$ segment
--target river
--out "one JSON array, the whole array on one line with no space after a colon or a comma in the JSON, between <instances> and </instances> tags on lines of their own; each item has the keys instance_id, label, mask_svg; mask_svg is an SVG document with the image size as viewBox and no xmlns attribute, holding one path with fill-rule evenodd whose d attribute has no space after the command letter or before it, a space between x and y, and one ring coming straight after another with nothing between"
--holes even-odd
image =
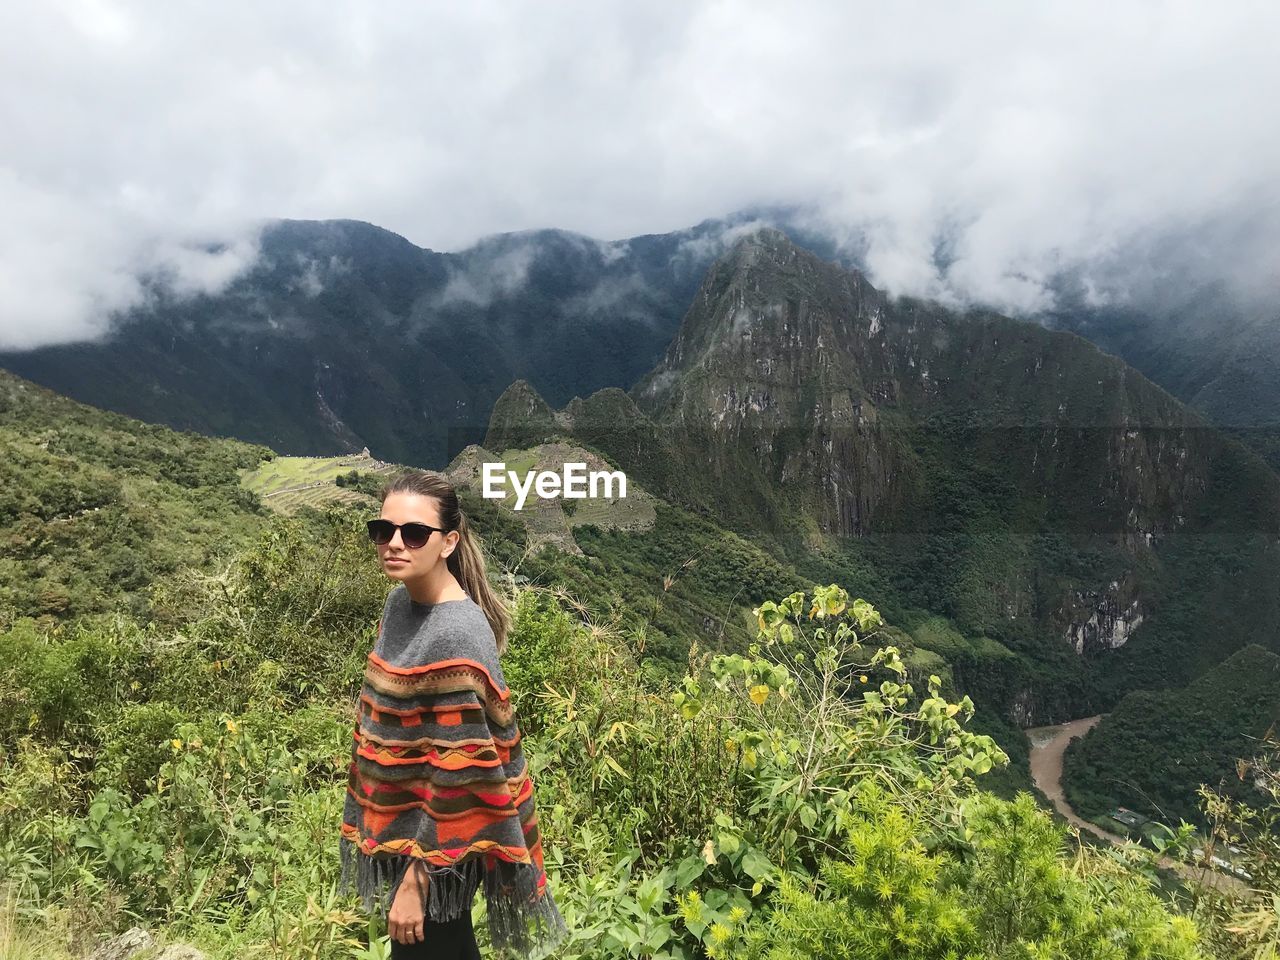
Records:
<instances>
[{"instance_id":1,"label":"river","mask_svg":"<svg viewBox=\"0 0 1280 960\"><path fill-rule=\"evenodd\" d=\"M1101 716L1092 716L1053 726L1031 728L1024 731L1030 742L1030 769L1033 782L1052 804L1059 814L1075 827L1103 840L1118 845L1128 842L1128 838L1110 832L1079 817L1066 800L1062 787L1063 757L1068 744L1088 732L1101 720ZM1188 881L1221 889L1229 889L1242 894L1248 892L1248 887L1237 878L1208 867L1198 867L1162 856L1159 861L1161 866L1174 871Z\"/></svg>"}]
</instances>

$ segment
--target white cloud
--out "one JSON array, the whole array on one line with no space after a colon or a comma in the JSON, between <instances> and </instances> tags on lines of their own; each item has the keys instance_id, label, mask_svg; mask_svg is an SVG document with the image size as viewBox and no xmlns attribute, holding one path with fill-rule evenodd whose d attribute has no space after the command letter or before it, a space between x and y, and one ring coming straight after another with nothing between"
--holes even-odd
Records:
<instances>
[{"instance_id":1,"label":"white cloud","mask_svg":"<svg viewBox=\"0 0 1280 960\"><path fill-rule=\"evenodd\" d=\"M607 240L676 229L756 203L816 204L829 226L862 244L875 281L893 291L1031 310L1046 302L1045 280L1060 268L1081 268L1097 297L1124 296L1134 278L1215 272L1257 295L1280 287L1272 254L1280 239L1280 121L1271 92L1280 85L1280 7L1265 4L1119 3L746 3L381 4L160 4L26 0L0 9L0 346L23 346L95 335L113 311L139 302L141 272L170 271L191 289L214 289L247 262L261 218L357 218L380 224L434 249L458 249L489 233L555 226Z\"/></svg>"},{"instance_id":2,"label":"white cloud","mask_svg":"<svg viewBox=\"0 0 1280 960\"><path fill-rule=\"evenodd\" d=\"M441 304L463 302L483 307L496 299L516 293L527 283L528 275L538 251L534 242L522 242L493 256L469 262L467 269L453 268L448 281L438 297Z\"/></svg>"},{"instance_id":3,"label":"white cloud","mask_svg":"<svg viewBox=\"0 0 1280 960\"><path fill-rule=\"evenodd\" d=\"M148 284L159 282L177 296L219 292L257 259L259 226L249 223L224 225L200 232L192 225L143 220L135 213L86 200L80 203L46 188L23 182L12 170L0 169L0 313L0 349L25 349L40 345L72 342L103 334L109 327L113 313L141 305L149 299Z\"/></svg>"},{"instance_id":4,"label":"white cloud","mask_svg":"<svg viewBox=\"0 0 1280 960\"><path fill-rule=\"evenodd\" d=\"M740 239L746 236L752 235L767 227L774 226L769 220L756 218L746 222L690 236L686 239L679 242L673 255L673 260L686 262L692 265L702 264L709 258L718 257Z\"/></svg>"}]
</instances>

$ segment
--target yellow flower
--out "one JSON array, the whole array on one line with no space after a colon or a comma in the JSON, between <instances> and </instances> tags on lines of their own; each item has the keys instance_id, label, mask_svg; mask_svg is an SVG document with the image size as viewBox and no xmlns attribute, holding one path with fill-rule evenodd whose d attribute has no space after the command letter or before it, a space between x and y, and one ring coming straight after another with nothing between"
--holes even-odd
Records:
<instances>
[{"instance_id":1,"label":"yellow flower","mask_svg":"<svg viewBox=\"0 0 1280 960\"><path fill-rule=\"evenodd\" d=\"M238 732L238 728L234 720L230 719L226 719L226 728L229 732L234 733Z\"/></svg>"},{"instance_id":2,"label":"yellow flower","mask_svg":"<svg viewBox=\"0 0 1280 960\"><path fill-rule=\"evenodd\" d=\"M769 694L770 690L768 686L764 684L758 684L751 687L749 691L749 696L753 703L760 705L766 700Z\"/></svg>"},{"instance_id":3,"label":"yellow flower","mask_svg":"<svg viewBox=\"0 0 1280 960\"><path fill-rule=\"evenodd\" d=\"M176 738L171 740L171 744L174 750L180 750L182 747L182 740Z\"/></svg>"},{"instance_id":4,"label":"yellow flower","mask_svg":"<svg viewBox=\"0 0 1280 960\"><path fill-rule=\"evenodd\" d=\"M736 742L732 739L726 739L724 744L726 751L733 752L736 748Z\"/></svg>"},{"instance_id":5,"label":"yellow flower","mask_svg":"<svg viewBox=\"0 0 1280 960\"><path fill-rule=\"evenodd\" d=\"M859 676L859 681L864 684L868 682L868 677L864 674Z\"/></svg>"}]
</instances>

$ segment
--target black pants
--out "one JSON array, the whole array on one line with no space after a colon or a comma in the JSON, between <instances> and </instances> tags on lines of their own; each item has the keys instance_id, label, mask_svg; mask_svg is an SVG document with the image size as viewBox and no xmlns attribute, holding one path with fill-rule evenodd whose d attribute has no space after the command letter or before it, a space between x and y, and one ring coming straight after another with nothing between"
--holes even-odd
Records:
<instances>
[{"instance_id":1,"label":"black pants","mask_svg":"<svg viewBox=\"0 0 1280 960\"><path fill-rule=\"evenodd\" d=\"M441 922L425 919L423 940L419 943L405 944L391 938L391 960L482 960L475 937L469 909L455 920Z\"/></svg>"}]
</instances>

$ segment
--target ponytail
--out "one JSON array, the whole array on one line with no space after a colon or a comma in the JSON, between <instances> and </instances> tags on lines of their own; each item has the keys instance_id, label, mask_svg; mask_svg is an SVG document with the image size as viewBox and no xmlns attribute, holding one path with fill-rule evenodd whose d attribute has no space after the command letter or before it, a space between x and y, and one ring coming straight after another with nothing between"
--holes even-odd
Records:
<instances>
[{"instance_id":1,"label":"ponytail","mask_svg":"<svg viewBox=\"0 0 1280 960\"><path fill-rule=\"evenodd\" d=\"M472 530L465 514L459 509L458 529L460 538L457 548L445 559L448 567L460 584L484 612L494 633L499 657L505 652L510 622L510 614L488 580L486 563L480 544L480 538Z\"/></svg>"},{"instance_id":2,"label":"ponytail","mask_svg":"<svg viewBox=\"0 0 1280 960\"><path fill-rule=\"evenodd\" d=\"M381 501L393 492L405 492L433 498L437 503L441 523L446 531L455 530L460 534L458 544L446 560L448 568L467 594L480 606L493 631L499 656L505 652L511 620L510 613L488 580L486 563L479 536L474 532L460 505L455 488L443 476L425 471L409 470L395 477L381 490Z\"/></svg>"}]
</instances>

